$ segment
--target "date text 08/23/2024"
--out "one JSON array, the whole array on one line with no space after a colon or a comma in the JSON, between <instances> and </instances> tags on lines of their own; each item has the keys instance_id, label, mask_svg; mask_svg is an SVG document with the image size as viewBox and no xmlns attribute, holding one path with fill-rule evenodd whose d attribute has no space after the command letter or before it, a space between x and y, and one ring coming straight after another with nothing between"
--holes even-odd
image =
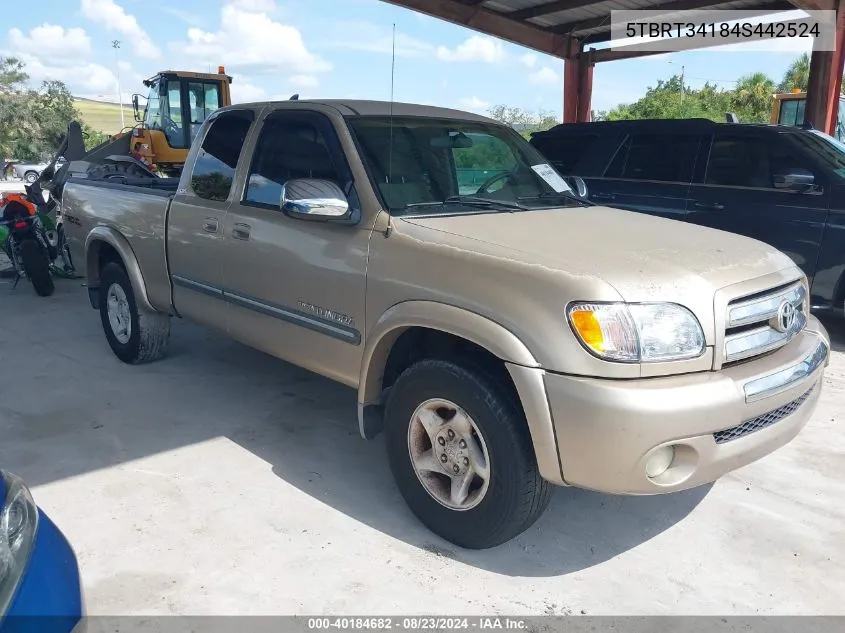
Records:
<instances>
[{"instance_id":1,"label":"date text 08/23/2024","mask_svg":"<svg viewBox=\"0 0 845 633\"><path fill-rule=\"evenodd\" d=\"M416 631L445 630L522 630L526 628L526 622L518 618L498 617L422 617L418 616L397 618L383 617L329 617L309 618L307 624L308 630L412 630Z\"/></svg>"}]
</instances>

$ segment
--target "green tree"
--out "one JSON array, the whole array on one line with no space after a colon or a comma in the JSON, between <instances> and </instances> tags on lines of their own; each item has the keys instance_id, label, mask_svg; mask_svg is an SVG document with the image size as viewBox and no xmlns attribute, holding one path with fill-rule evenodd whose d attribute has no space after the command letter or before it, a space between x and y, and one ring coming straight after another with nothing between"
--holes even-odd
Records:
<instances>
[{"instance_id":1,"label":"green tree","mask_svg":"<svg viewBox=\"0 0 845 633\"><path fill-rule=\"evenodd\" d=\"M790 64L777 87L777 92L791 92L794 87L801 91L806 91L809 79L810 59L809 53L804 53L798 57Z\"/></svg>"},{"instance_id":2,"label":"green tree","mask_svg":"<svg viewBox=\"0 0 845 633\"><path fill-rule=\"evenodd\" d=\"M772 107L772 95L775 91L774 81L764 73L756 72L745 76L739 79L735 88L730 96L730 109L738 115L741 121L765 123L769 121Z\"/></svg>"},{"instance_id":3,"label":"green tree","mask_svg":"<svg viewBox=\"0 0 845 633\"><path fill-rule=\"evenodd\" d=\"M488 110L488 117L512 127L524 137L530 140L530 135L534 132L550 129L561 122L553 113L543 110L539 110L533 113L519 108L500 104L492 107Z\"/></svg>"}]
</instances>

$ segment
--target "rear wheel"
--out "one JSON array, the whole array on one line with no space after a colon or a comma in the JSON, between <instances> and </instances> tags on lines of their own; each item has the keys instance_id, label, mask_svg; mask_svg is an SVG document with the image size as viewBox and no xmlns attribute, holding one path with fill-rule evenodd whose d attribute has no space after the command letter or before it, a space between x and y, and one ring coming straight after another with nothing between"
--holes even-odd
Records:
<instances>
[{"instance_id":1,"label":"rear wheel","mask_svg":"<svg viewBox=\"0 0 845 633\"><path fill-rule=\"evenodd\" d=\"M164 314L149 312L138 307L130 281L123 267L111 261L101 270L99 295L101 320L109 345L116 356L125 363L138 364L156 360L165 355L169 343L170 325L170 317Z\"/></svg>"},{"instance_id":2,"label":"rear wheel","mask_svg":"<svg viewBox=\"0 0 845 633\"><path fill-rule=\"evenodd\" d=\"M33 171L28 171L27 173L26 171L24 178L25 182L30 183L30 184L35 182L38 178L38 173Z\"/></svg>"},{"instance_id":3,"label":"rear wheel","mask_svg":"<svg viewBox=\"0 0 845 633\"><path fill-rule=\"evenodd\" d=\"M20 243L19 248L22 266L36 293L40 296L49 296L53 294L54 290L54 284L50 272L50 263L46 254L42 246L34 239L25 239Z\"/></svg>"},{"instance_id":4,"label":"rear wheel","mask_svg":"<svg viewBox=\"0 0 845 633\"><path fill-rule=\"evenodd\" d=\"M390 389L385 414L385 434L390 465L399 489L410 509L431 530L448 541L465 548L484 549L506 542L530 527L544 511L550 499L551 484L541 478L524 417L498 387L482 373L445 360L423 360L405 370Z\"/></svg>"},{"instance_id":5,"label":"rear wheel","mask_svg":"<svg viewBox=\"0 0 845 633\"><path fill-rule=\"evenodd\" d=\"M129 162L119 162L115 163L107 163L95 166L90 169L88 173L88 177L93 180L113 180L120 181L129 178L151 178L150 174L136 164Z\"/></svg>"}]
</instances>

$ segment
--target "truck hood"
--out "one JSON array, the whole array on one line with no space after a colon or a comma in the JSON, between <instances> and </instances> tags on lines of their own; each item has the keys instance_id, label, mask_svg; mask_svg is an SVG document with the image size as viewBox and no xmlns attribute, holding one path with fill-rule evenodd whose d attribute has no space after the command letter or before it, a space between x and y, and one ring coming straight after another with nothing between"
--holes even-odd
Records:
<instances>
[{"instance_id":1,"label":"truck hood","mask_svg":"<svg viewBox=\"0 0 845 633\"><path fill-rule=\"evenodd\" d=\"M437 217L403 218L407 223L475 241L475 248L467 244L467 249L491 250L530 263L540 263L572 274L599 278L612 286L625 301L674 301L691 307L709 304L711 315L713 295L717 289L796 266L789 257L763 242L726 232L680 221L611 208L595 206L512 212L485 213ZM490 246L481 249L479 242Z\"/></svg>"}]
</instances>

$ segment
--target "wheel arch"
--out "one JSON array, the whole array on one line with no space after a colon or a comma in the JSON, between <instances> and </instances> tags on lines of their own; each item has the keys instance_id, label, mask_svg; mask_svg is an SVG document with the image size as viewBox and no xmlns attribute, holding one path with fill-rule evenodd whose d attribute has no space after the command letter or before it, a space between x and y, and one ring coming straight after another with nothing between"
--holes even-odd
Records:
<instances>
[{"instance_id":1,"label":"wheel arch","mask_svg":"<svg viewBox=\"0 0 845 633\"><path fill-rule=\"evenodd\" d=\"M124 236L111 227L100 226L94 228L87 236L85 245L86 261L86 279L89 290L99 290L101 266L104 260L116 261L123 266L132 285L137 304L150 312L157 312L150 302L148 296L142 273L136 257L129 243Z\"/></svg>"},{"instance_id":2,"label":"wheel arch","mask_svg":"<svg viewBox=\"0 0 845 633\"><path fill-rule=\"evenodd\" d=\"M506 380L525 416L541 475L553 483L563 484L559 454L543 379L543 371L535 357L520 339L506 328L486 317L462 308L432 301L407 301L393 306L382 315L367 336L362 361L358 394L359 429L363 438L372 438L380 432L383 400L386 388L397 372L391 368L398 345L412 333L429 332L465 342L487 354L501 370L496 377Z\"/></svg>"}]
</instances>

